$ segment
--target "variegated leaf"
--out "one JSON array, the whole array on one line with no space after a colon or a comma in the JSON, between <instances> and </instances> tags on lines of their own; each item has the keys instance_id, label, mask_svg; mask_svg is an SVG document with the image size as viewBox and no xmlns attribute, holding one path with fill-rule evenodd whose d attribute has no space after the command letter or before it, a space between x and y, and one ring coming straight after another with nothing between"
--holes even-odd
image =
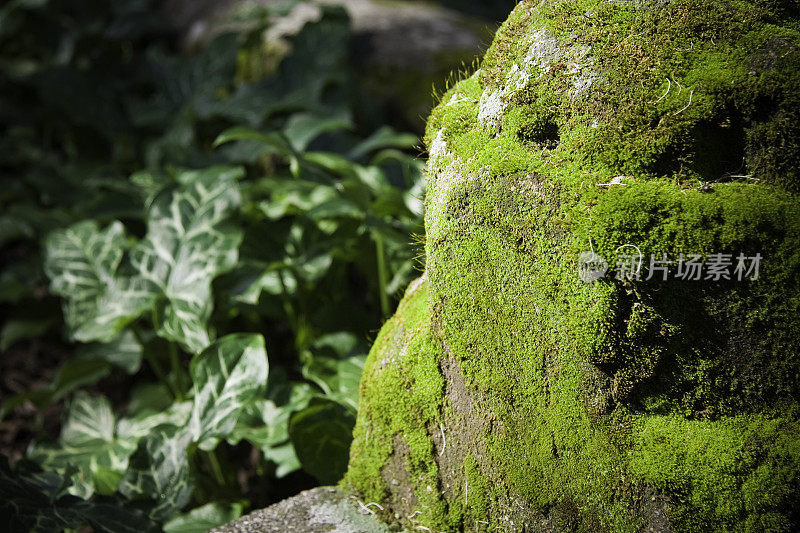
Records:
<instances>
[{"instance_id":1,"label":"variegated leaf","mask_svg":"<svg viewBox=\"0 0 800 533\"><path fill-rule=\"evenodd\" d=\"M141 280L115 277L125 250L126 240L124 229L121 223L115 222L102 231L94 221L84 221L62 230L51 233L45 243L45 258L44 269L51 281L50 286L53 293L64 297L64 316L73 338L80 341L109 341L128 323L136 318L154 302L155 295L150 284Z\"/></svg>"},{"instance_id":2,"label":"variegated leaf","mask_svg":"<svg viewBox=\"0 0 800 533\"><path fill-rule=\"evenodd\" d=\"M342 359L320 356L310 359L308 364L304 365L302 371L304 376L318 385L329 398L348 406L355 410L358 406L359 384L366 358L363 354Z\"/></svg>"},{"instance_id":3,"label":"variegated leaf","mask_svg":"<svg viewBox=\"0 0 800 533\"><path fill-rule=\"evenodd\" d=\"M82 346L78 348L78 358L84 360L103 360L115 366L125 370L129 374L134 374L140 369L143 353L143 347L140 341L132 331L124 331L115 338L110 343L95 343Z\"/></svg>"},{"instance_id":4,"label":"variegated leaf","mask_svg":"<svg viewBox=\"0 0 800 533\"><path fill-rule=\"evenodd\" d=\"M114 430L115 418L109 401L103 397L94 397L84 392L78 392L70 403L68 413L62 429L61 438L65 443L77 445L98 440L108 441L114 438Z\"/></svg>"},{"instance_id":5,"label":"variegated leaf","mask_svg":"<svg viewBox=\"0 0 800 533\"><path fill-rule=\"evenodd\" d=\"M165 338L179 342L190 352L199 353L210 341L206 322L212 310L211 283L216 276L232 268L238 259L238 247L242 237L241 231L226 222L232 211L240 205L241 199L236 181L244 172L239 168L213 167L205 170L183 172L176 177L178 185L156 196L148 213L148 233L130 252L130 265L122 262L127 242L122 224L116 221L102 231L94 221L85 221L51 234L46 241L46 271L51 280L51 290L64 298L64 313L73 338L82 341L109 341L127 324L158 303L158 333ZM132 267L132 275L119 275L124 266Z\"/></svg>"},{"instance_id":6,"label":"variegated leaf","mask_svg":"<svg viewBox=\"0 0 800 533\"><path fill-rule=\"evenodd\" d=\"M0 455L0 523L6 531L22 531L51 532L83 530L83 525L90 525L93 531L123 533L146 533L157 530L155 524L139 510L125 507L120 501L113 499L100 500L94 499L88 501L64 493L70 489L70 481L75 469L71 469L62 476L51 471L41 471L32 463L26 460L17 461L12 471L5 456Z\"/></svg>"},{"instance_id":7,"label":"variegated leaf","mask_svg":"<svg viewBox=\"0 0 800 533\"><path fill-rule=\"evenodd\" d=\"M60 438L57 443L46 443L34 445L28 452L28 457L45 467L64 473L71 465L78 467L80 473L76 478L85 482L74 485L73 492L87 498L96 490L104 493L114 492L115 484L126 470L129 457L136 448L136 440L131 438L118 438L115 434L115 418L110 404L105 397L94 397L84 392L80 392L73 398L68 407Z\"/></svg>"},{"instance_id":8,"label":"variegated leaf","mask_svg":"<svg viewBox=\"0 0 800 533\"><path fill-rule=\"evenodd\" d=\"M184 427L190 415L192 408L192 403L188 401L187 402L173 403L167 410L157 411L148 410L129 418L123 418L117 425L117 434L122 437L133 438L137 439L146 436L154 429L161 426L173 426L177 428Z\"/></svg>"},{"instance_id":9,"label":"variegated leaf","mask_svg":"<svg viewBox=\"0 0 800 533\"><path fill-rule=\"evenodd\" d=\"M158 331L160 336L179 342L190 352L197 353L210 343L206 322L212 310L211 283L216 276L232 268L238 259L238 247L243 235L238 229L226 223L226 219L241 202L236 180L243 172L239 169L210 168L202 171L186 172L178 177L180 187L164 192L156 198L148 215L148 234L131 252L131 262L141 278L157 286L167 302L163 307Z\"/></svg>"},{"instance_id":10,"label":"variegated leaf","mask_svg":"<svg viewBox=\"0 0 800 533\"><path fill-rule=\"evenodd\" d=\"M259 395L266 383L268 372L268 362L263 337L251 334L231 334L220 339L194 358L190 365L190 373L193 379L194 387L193 409L189 422L189 430L194 441L201 442L207 439L227 436L234 428L238 414L250 404Z\"/></svg>"},{"instance_id":11,"label":"variegated leaf","mask_svg":"<svg viewBox=\"0 0 800 533\"><path fill-rule=\"evenodd\" d=\"M141 440L137 449L130 458L129 467L118 488L122 494L129 498L134 498L144 495L157 502L149 514L157 521L167 520L188 503L194 490L194 480L188 460L186 450L191 441L191 436L185 430L167 426L153 430L146 438Z\"/></svg>"}]
</instances>

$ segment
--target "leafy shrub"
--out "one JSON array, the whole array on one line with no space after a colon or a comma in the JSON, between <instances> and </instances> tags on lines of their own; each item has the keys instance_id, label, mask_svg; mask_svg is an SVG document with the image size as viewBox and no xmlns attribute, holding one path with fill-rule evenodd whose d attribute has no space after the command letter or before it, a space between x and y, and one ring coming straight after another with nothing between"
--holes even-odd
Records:
<instances>
[{"instance_id":1,"label":"leafy shrub","mask_svg":"<svg viewBox=\"0 0 800 533\"><path fill-rule=\"evenodd\" d=\"M291 49L271 75L261 78L241 69L265 54L260 35L274 13L265 9L251 14L252 29L246 35L220 34L197 56L184 57L173 49L174 36L150 2L14 0L0 9L0 125L3 141L0 164L7 185L0 195L0 244L3 248L0 300L8 311L0 336L0 349L64 332L69 350L50 386L17 394L3 402L1 417L28 401L39 408L67 398L59 438L36 440L14 470L0 462L0 491L13 529L58 530L88 524L98 530L119 530L119 523L143 531L158 524L168 531L204 530L237 517L247 504L234 471L242 446L260 453L259 474L279 479L303 468L323 484L337 481L346 463L366 343L415 271L412 235L421 232L422 165L409 153L418 140L386 126L364 134L353 119L358 101L347 62L349 23L342 9L326 8L321 19L306 25L291 39ZM124 390L107 397L109 383L125 383Z\"/></svg>"}]
</instances>

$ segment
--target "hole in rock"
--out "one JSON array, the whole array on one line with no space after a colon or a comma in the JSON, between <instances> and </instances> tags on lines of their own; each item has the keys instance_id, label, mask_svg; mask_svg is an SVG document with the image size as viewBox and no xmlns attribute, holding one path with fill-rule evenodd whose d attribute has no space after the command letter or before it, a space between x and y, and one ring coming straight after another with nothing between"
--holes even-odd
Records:
<instances>
[{"instance_id":1,"label":"hole in rock","mask_svg":"<svg viewBox=\"0 0 800 533\"><path fill-rule=\"evenodd\" d=\"M523 143L530 144L534 144L540 147L548 149L553 149L557 147L560 139L560 132L557 124L553 119L537 120L520 128L518 136Z\"/></svg>"}]
</instances>

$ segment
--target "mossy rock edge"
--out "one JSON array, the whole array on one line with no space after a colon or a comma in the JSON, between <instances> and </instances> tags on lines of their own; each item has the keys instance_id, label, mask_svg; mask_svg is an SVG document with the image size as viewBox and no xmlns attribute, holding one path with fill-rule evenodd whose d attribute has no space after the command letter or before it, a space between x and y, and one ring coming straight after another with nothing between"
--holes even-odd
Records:
<instances>
[{"instance_id":1,"label":"mossy rock edge","mask_svg":"<svg viewBox=\"0 0 800 533\"><path fill-rule=\"evenodd\" d=\"M361 402L344 486L365 501L380 503L382 519L410 530L453 531L792 531L800 529L800 18L800 5L791 1L551 1L521 2L500 30L478 70L447 92L429 119L426 140L430 152L426 206L426 274L410 287L395 316L384 325L371 351L361 382ZM622 245L635 244L645 258L696 254L708 262L718 253L762 257L758 279L619 279L611 274L589 284L578 278L580 253L589 250L611 259Z\"/></svg>"}]
</instances>

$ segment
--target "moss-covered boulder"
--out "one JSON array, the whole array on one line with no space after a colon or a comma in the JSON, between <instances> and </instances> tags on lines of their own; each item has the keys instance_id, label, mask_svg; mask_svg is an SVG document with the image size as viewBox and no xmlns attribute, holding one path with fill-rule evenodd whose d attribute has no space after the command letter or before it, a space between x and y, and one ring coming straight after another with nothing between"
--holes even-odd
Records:
<instances>
[{"instance_id":1,"label":"moss-covered boulder","mask_svg":"<svg viewBox=\"0 0 800 533\"><path fill-rule=\"evenodd\" d=\"M800 12L796 1L667 1L538 0L521 2L497 35L479 69L444 95L428 121L427 268L378 335L362 377L360 408L345 486L363 500L381 504L383 518L411 530L461 531L795 531L800 527ZM700 263L699 280L686 272Z\"/></svg>"}]
</instances>

